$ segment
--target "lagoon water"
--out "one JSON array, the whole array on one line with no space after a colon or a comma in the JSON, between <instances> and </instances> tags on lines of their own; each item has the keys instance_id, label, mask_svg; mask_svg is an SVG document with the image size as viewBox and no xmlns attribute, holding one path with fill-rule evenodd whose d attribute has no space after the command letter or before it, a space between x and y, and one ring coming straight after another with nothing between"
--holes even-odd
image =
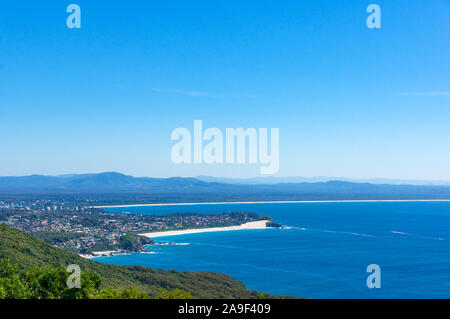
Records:
<instances>
[{"instance_id":1,"label":"lagoon water","mask_svg":"<svg viewBox=\"0 0 450 319\"><path fill-rule=\"evenodd\" d=\"M135 254L94 258L98 261L123 265L140 265L163 269L203 271L214 271L229 274L242 282L250 289L278 294L312 298L450 298L450 202L338 202L334 203L268 203L188 205L108 208L107 211L149 214L163 214L188 212L205 213L215 213L235 211L248 211L273 217L274 221L292 227L288 229L246 230L193 234L155 238L157 242L176 242L190 245L151 246L147 249L155 254ZM366 280L369 274L365 270L369 264L378 264L381 268L381 289L367 289Z\"/></svg>"}]
</instances>

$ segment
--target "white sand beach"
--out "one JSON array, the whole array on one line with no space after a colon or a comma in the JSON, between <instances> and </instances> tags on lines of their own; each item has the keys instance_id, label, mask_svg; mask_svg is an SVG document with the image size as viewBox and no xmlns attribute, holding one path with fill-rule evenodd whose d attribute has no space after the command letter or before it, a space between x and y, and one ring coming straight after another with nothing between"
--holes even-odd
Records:
<instances>
[{"instance_id":1,"label":"white sand beach","mask_svg":"<svg viewBox=\"0 0 450 319\"><path fill-rule=\"evenodd\" d=\"M211 232L230 231L235 230L258 229L264 229L268 227L266 225L269 220L260 220L262 221L249 222L238 226L220 227L193 229L178 230L158 232L145 233L139 234L139 235L151 238L167 236L171 236L189 234L200 233Z\"/></svg>"},{"instance_id":2,"label":"white sand beach","mask_svg":"<svg viewBox=\"0 0 450 319\"><path fill-rule=\"evenodd\" d=\"M108 251L103 251L93 252L89 254L79 254L79 256L84 258L88 259L96 257L112 256L113 255L120 253L120 251L115 251L112 250Z\"/></svg>"}]
</instances>

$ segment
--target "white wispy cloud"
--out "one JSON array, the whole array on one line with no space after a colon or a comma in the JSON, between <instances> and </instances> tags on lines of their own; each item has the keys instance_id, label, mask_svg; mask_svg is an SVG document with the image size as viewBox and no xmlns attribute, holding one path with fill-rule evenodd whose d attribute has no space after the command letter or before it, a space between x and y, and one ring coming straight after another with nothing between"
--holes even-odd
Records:
<instances>
[{"instance_id":1,"label":"white wispy cloud","mask_svg":"<svg viewBox=\"0 0 450 319\"><path fill-rule=\"evenodd\" d=\"M419 96L426 97L445 96L450 96L450 91L437 91L421 92L417 92L413 91L411 92L403 92L399 93L399 95L404 96Z\"/></svg>"},{"instance_id":2,"label":"white wispy cloud","mask_svg":"<svg viewBox=\"0 0 450 319\"><path fill-rule=\"evenodd\" d=\"M152 88L153 92L165 93L182 95L194 97L200 97L221 98L252 98L256 96L252 94L222 94L206 92L192 90L174 89L163 89L156 87Z\"/></svg>"}]
</instances>

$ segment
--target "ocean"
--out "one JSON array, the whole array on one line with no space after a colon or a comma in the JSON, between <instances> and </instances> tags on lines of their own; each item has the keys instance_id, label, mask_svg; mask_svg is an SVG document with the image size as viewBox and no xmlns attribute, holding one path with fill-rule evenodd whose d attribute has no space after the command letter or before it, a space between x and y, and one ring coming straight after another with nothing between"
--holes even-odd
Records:
<instances>
[{"instance_id":1,"label":"ocean","mask_svg":"<svg viewBox=\"0 0 450 319\"><path fill-rule=\"evenodd\" d=\"M142 253L94 258L98 261L121 265L139 265L168 270L213 271L228 274L244 283L249 289L276 294L310 298L450 298L450 202L345 202L319 203L264 203L121 207L107 208L112 212L151 214L163 214L188 212L203 213L215 213L235 211L245 211L271 216L275 222L285 225L290 229L245 230L194 234L155 238L157 242L176 242L184 245L148 246L149 254ZM366 271L369 264L379 264L381 272L381 288L368 289L366 280L369 275Z\"/></svg>"}]
</instances>

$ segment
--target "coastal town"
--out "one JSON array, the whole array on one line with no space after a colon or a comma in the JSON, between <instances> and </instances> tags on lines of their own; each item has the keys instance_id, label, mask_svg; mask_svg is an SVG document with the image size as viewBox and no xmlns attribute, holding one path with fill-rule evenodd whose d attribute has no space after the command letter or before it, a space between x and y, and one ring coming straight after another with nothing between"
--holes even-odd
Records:
<instances>
[{"instance_id":1,"label":"coastal town","mask_svg":"<svg viewBox=\"0 0 450 319\"><path fill-rule=\"evenodd\" d=\"M32 200L0 200L0 222L31 234L56 246L84 256L101 255L134 251L145 251L145 246L155 244L151 238L146 238L137 235L143 233L152 233L191 229L238 226L248 223L267 220L271 219L248 212L231 212L212 214L185 213L165 215L155 215L108 212L102 209L90 207L86 202L79 202L49 199L34 199Z\"/></svg>"}]
</instances>

